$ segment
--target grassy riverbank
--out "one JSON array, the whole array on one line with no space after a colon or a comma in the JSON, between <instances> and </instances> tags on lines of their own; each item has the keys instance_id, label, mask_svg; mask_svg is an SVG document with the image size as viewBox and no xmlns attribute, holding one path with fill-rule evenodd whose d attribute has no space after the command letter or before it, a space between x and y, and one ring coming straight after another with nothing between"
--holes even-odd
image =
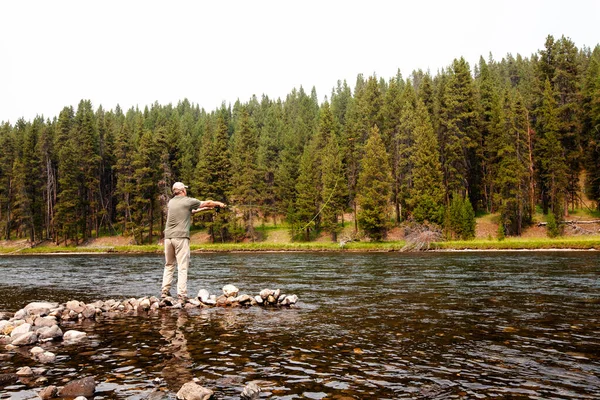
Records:
<instances>
[{"instance_id":1,"label":"grassy riverbank","mask_svg":"<svg viewBox=\"0 0 600 400\"><path fill-rule=\"evenodd\" d=\"M497 216L488 214L477 218L476 239L468 241L449 241L430 243L429 251L526 250L600 250L600 224L584 225L585 230L571 226L566 227L563 236L556 238L547 238L546 227L535 224L526 229L521 237L508 237L503 240L497 240ZM389 233L386 241L375 243L364 240L333 242L325 235L310 242L294 242L290 240L289 229L281 225L262 225L256 228L262 239L254 242L232 243L212 243L207 231L197 230L191 233L191 252L257 252L312 251L401 252L407 248L401 228L392 229ZM134 245L131 237L119 236L95 238L79 245L58 246L51 242L45 242L32 245L27 240L0 241L0 255L54 254L101 253L137 254L162 253L162 243L147 245ZM582 220L598 220L599 215L576 212L573 217ZM353 224L348 222L346 228L339 237L352 237ZM544 222L543 215L536 215L536 221Z\"/></svg>"}]
</instances>

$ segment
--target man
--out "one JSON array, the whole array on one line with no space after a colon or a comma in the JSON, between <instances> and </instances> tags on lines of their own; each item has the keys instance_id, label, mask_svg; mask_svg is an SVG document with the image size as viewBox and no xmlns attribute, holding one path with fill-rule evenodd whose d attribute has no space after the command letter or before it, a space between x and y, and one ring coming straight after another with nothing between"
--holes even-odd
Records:
<instances>
[{"instance_id":1,"label":"man","mask_svg":"<svg viewBox=\"0 0 600 400\"><path fill-rule=\"evenodd\" d=\"M178 267L177 288L177 294L180 301L184 303L187 298L187 278L190 255L190 237L191 215L200 211L217 207L226 207L226 204L216 201L201 201L187 196L187 187L181 182L174 182L172 190L174 196L168 203L168 208L164 243L165 259L166 261L163 276L163 280L161 290L161 298L169 297L176 262Z\"/></svg>"}]
</instances>

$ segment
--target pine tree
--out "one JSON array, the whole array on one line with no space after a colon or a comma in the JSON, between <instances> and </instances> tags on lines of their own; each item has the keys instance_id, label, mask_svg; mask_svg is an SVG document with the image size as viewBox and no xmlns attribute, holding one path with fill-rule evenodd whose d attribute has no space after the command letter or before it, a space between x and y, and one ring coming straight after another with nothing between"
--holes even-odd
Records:
<instances>
[{"instance_id":1,"label":"pine tree","mask_svg":"<svg viewBox=\"0 0 600 400\"><path fill-rule=\"evenodd\" d=\"M246 232L254 239L254 218L256 213L253 205L259 205L259 194L257 188L260 182L260 176L257 171L257 148L258 140L253 121L246 109L242 107L234 133L233 142L233 149L231 159L231 192L229 197L234 204L245 205L250 205L244 209L244 220L246 228Z\"/></svg>"},{"instance_id":2,"label":"pine tree","mask_svg":"<svg viewBox=\"0 0 600 400\"><path fill-rule=\"evenodd\" d=\"M361 161L361 171L358 179L357 190L358 190L357 201L359 207L358 218L358 222L360 227L372 240L379 241L386 237L388 226L388 219L389 213L388 208L389 200L391 193L391 172L387 161L388 157L377 126L374 126L371 130L369 138L365 144L364 155Z\"/></svg>"},{"instance_id":3,"label":"pine tree","mask_svg":"<svg viewBox=\"0 0 600 400\"><path fill-rule=\"evenodd\" d=\"M411 155L413 168L412 175L412 184L409 203L414 219L420 223L428 221L439 224L443 223L444 207L444 195L442 171L439 153L437 138L433 130L426 107L419 98L415 112L415 126L413 134L414 140L414 149Z\"/></svg>"},{"instance_id":4,"label":"pine tree","mask_svg":"<svg viewBox=\"0 0 600 400\"><path fill-rule=\"evenodd\" d=\"M340 216L342 216L342 222L347 197L346 182L344 174L341 151L338 142L337 136L332 134L329 138L322 155L322 186L321 197L323 201L321 212L322 216L322 226L325 231L330 233L333 241L337 241L337 236L343 227L338 221Z\"/></svg>"},{"instance_id":5,"label":"pine tree","mask_svg":"<svg viewBox=\"0 0 600 400\"><path fill-rule=\"evenodd\" d=\"M540 183L540 188L542 195L542 204L544 213L548 213L548 208L550 208L559 224L563 219L564 215L565 195L567 187L567 173L568 169L565 158L563 149L558 137L558 120L557 115L558 111L554 91L549 80L546 80L544 93L541 105L537 112L538 134L538 139L536 145Z\"/></svg>"},{"instance_id":6,"label":"pine tree","mask_svg":"<svg viewBox=\"0 0 600 400\"><path fill-rule=\"evenodd\" d=\"M588 197L596 202L596 207L600 212L600 174L597 172L600 171L600 45L596 45L590 57L589 64L586 72L583 90L583 99L584 119L583 130L585 155L584 159L586 167L586 192Z\"/></svg>"},{"instance_id":7,"label":"pine tree","mask_svg":"<svg viewBox=\"0 0 600 400\"><path fill-rule=\"evenodd\" d=\"M12 212L14 192L13 187L14 183L13 170L15 159L16 145L13 130L9 123L0 124L0 147L3 151L0 151L0 227L1 237L8 241L11 237L12 221Z\"/></svg>"},{"instance_id":8,"label":"pine tree","mask_svg":"<svg viewBox=\"0 0 600 400\"><path fill-rule=\"evenodd\" d=\"M403 100L399 82L394 79L391 79L384 98L383 115L383 123L382 134L386 150L390 156L390 160L391 172L393 177L392 196L396 217L396 224L401 223L401 204L400 187L402 182L402 176L399 170L401 159L400 152L398 148L400 141L401 120Z\"/></svg>"}]
</instances>

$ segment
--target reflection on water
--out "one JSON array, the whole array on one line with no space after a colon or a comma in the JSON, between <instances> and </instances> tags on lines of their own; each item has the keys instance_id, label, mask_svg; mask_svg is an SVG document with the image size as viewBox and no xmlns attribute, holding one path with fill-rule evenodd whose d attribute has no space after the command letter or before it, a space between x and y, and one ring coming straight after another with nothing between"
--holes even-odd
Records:
<instances>
[{"instance_id":1,"label":"reflection on water","mask_svg":"<svg viewBox=\"0 0 600 400\"><path fill-rule=\"evenodd\" d=\"M79 344L44 344L59 356L46 374L49 384L61 385L66 380L93 374L98 383L96 399L137 399L159 389L172 397L182 384L196 377L222 399L238 399L244 384L255 379L263 389L264 399L447 399L451 398L572 399L600 399L600 255L596 253L503 253L389 254L193 254L188 286L192 293L203 287L216 294L228 282L237 285L243 293L255 294L265 287L299 295L299 308L272 310L258 308L226 309L161 310L153 315L123 317L96 323L73 323L68 327L88 332L88 338ZM162 269L161 256L0 257L0 309L14 311L33 300L59 301L138 297L158 294ZM13 352L0 351L0 373L13 372L21 365L36 366L23 349ZM35 397L34 386L20 384L0 388L0 394L23 399Z\"/></svg>"}]
</instances>

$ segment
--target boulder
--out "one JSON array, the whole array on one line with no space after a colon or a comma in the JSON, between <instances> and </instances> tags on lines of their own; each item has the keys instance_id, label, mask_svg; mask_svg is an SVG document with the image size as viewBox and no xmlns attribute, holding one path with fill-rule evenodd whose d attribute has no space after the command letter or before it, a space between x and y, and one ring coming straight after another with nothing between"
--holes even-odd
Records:
<instances>
[{"instance_id":1,"label":"boulder","mask_svg":"<svg viewBox=\"0 0 600 400\"><path fill-rule=\"evenodd\" d=\"M273 295L274 291L270 289L263 289L259 294L262 299L265 300L270 296Z\"/></svg>"},{"instance_id":2,"label":"boulder","mask_svg":"<svg viewBox=\"0 0 600 400\"><path fill-rule=\"evenodd\" d=\"M84 338L87 334L84 332L82 332L74 330L70 330L65 332L63 336L63 340L71 341L78 340Z\"/></svg>"},{"instance_id":3,"label":"boulder","mask_svg":"<svg viewBox=\"0 0 600 400\"><path fill-rule=\"evenodd\" d=\"M14 341L15 338L24 334L32 331L32 327L31 324L25 323L15 327L11 332L10 334Z\"/></svg>"},{"instance_id":4,"label":"boulder","mask_svg":"<svg viewBox=\"0 0 600 400\"><path fill-rule=\"evenodd\" d=\"M56 360L56 356L54 353L47 351L44 352L39 354L38 354L36 358L42 363L51 363L55 361Z\"/></svg>"},{"instance_id":5,"label":"boulder","mask_svg":"<svg viewBox=\"0 0 600 400\"><path fill-rule=\"evenodd\" d=\"M58 307L58 303L42 302L32 302L25 306L24 309L29 315L38 315L43 316L48 315L54 308Z\"/></svg>"},{"instance_id":6,"label":"boulder","mask_svg":"<svg viewBox=\"0 0 600 400\"><path fill-rule=\"evenodd\" d=\"M94 306L90 305L86 305L84 309L82 310L81 314L82 314L84 318L89 319L94 317L96 313L96 309Z\"/></svg>"},{"instance_id":7,"label":"boulder","mask_svg":"<svg viewBox=\"0 0 600 400\"><path fill-rule=\"evenodd\" d=\"M200 290L198 293L198 299L205 304L210 297L210 293L205 289L200 289Z\"/></svg>"},{"instance_id":8,"label":"boulder","mask_svg":"<svg viewBox=\"0 0 600 400\"><path fill-rule=\"evenodd\" d=\"M180 389L177 394L177 399L184 400L208 400L213 395L213 391L197 384L196 382L188 382L183 385Z\"/></svg>"},{"instance_id":9,"label":"boulder","mask_svg":"<svg viewBox=\"0 0 600 400\"><path fill-rule=\"evenodd\" d=\"M238 295L239 291L239 290L236 286L229 284L227 285L226 285L222 288L223 294L227 297L235 297Z\"/></svg>"},{"instance_id":10,"label":"boulder","mask_svg":"<svg viewBox=\"0 0 600 400\"><path fill-rule=\"evenodd\" d=\"M76 300L71 300L66 303L66 308L69 310L73 311L78 314L82 312L85 308L85 305L82 303Z\"/></svg>"},{"instance_id":11,"label":"boulder","mask_svg":"<svg viewBox=\"0 0 600 400\"><path fill-rule=\"evenodd\" d=\"M18 371L17 369L16 375L21 376L32 376L34 375L33 372L29 366L24 366L26 367L21 367Z\"/></svg>"},{"instance_id":12,"label":"boulder","mask_svg":"<svg viewBox=\"0 0 600 400\"><path fill-rule=\"evenodd\" d=\"M58 323L55 317L51 316L45 316L43 317L39 317L34 320L34 327L49 327L55 325Z\"/></svg>"},{"instance_id":13,"label":"boulder","mask_svg":"<svg viewBox=\"0 0 600 400\"><path fill-rule=\"evenodd\" d=\"M27 332L27 333L13 337L12 340L11 345L15 346L19 346L30 345L35 343L38 341L38 337L36 333L34 332Z\"/></svg>"},{"instance_id":14,"label":"boulder","mask_svg":"<svg viewBox=\"0 0 600 400\"><path fill-rule=\"evenodd\" d=\"M43 400L47 400L56 397L58 393L57 387L52 385L45 388L44 388L38 392L38 396Z\"/></svg>"},{"instance_id":15,"label":"boulder","mask_svg":"<svg viewBox=\"0 0 600 400\"><path fill-rule=\"evenodd\" d=\"M39 340L46 340L59 338L63 336L63 332L62 331L58 325L53 325L46 327L42 327L36 330L37 335Z\"/></svg>"},{"instance_id":16,"label":"boulder","mask_svg":"<svg viewBox=\"0 0 600 400\"><path fill-rule=\"evenodd\" d=\"M79 396L90 397L94 396L95 388L95 382L93 377L88 377L73 381L68 383L62 388L58 392L58 397L65 397L74 398Z\"/></svg>"}]
</instances>

